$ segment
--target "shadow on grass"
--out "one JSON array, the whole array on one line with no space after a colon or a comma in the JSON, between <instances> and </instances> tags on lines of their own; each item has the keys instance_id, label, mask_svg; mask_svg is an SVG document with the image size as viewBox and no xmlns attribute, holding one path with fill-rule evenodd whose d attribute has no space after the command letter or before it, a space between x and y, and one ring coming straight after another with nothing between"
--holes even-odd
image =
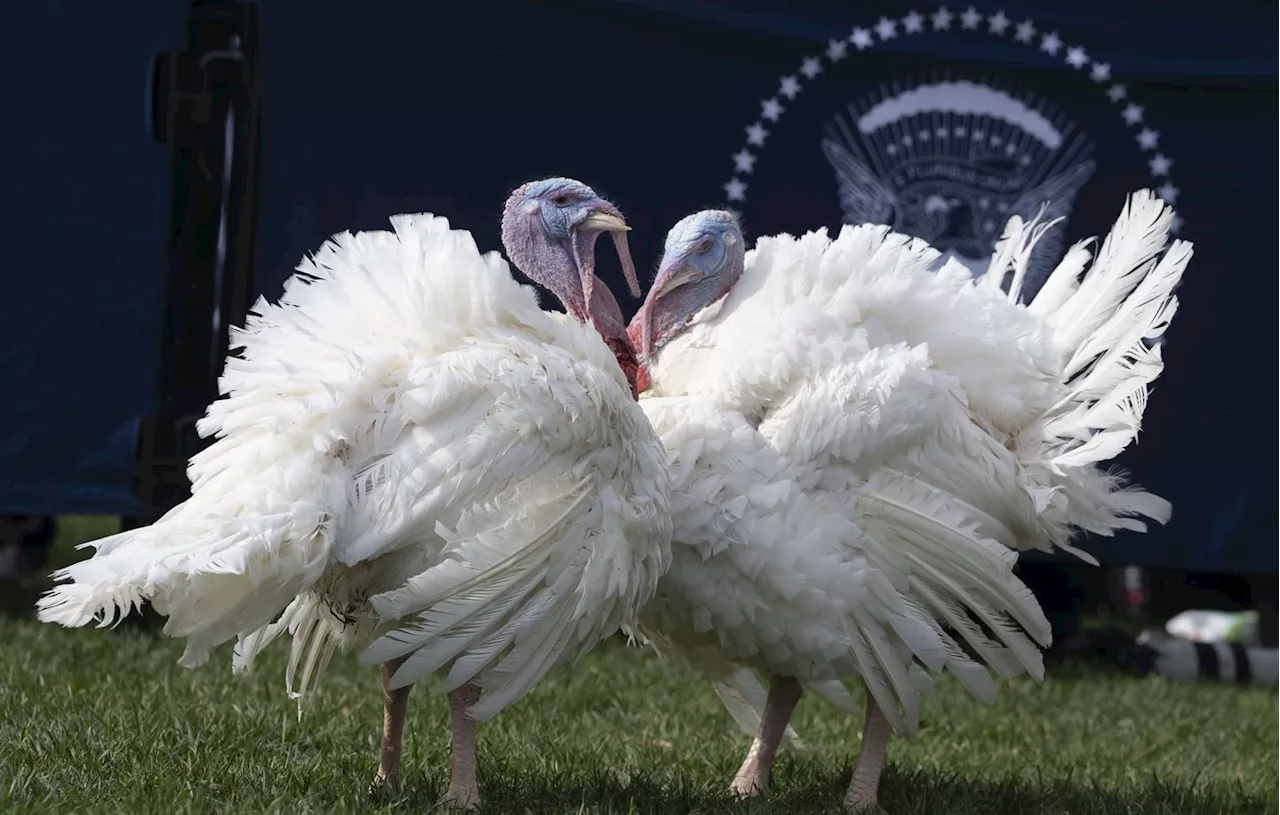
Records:
<instances>
[{"instance_id":1,"label":"shadow on grass","mask_svg":"<svg viewBox=\"0 0 1280 815\"><path fill-rule=\"evenodd\" d=\"M842 813L841 804L848 778L848 767L839 777L803 771L802 763L780 762L778 786L772 793L750 801L735 801L724 790L681 785L678 781L638 776L623 779L604 771L585 778L576 774L532 774L507 762L492 761L482 767L481 789L485 804L479 812L509 815L564 813L587 815L737 815ZM1173 784L1154 778L1123 793L1068 779L1035 784L1023 780L979 781L918 771L903 773L889 766L881 783L881 808L875 812L889 815L1250 815L1275 812L1275 804L1231 788ZM369 801L384 812L449 813L438 801L445 789L417 775L418 788L410 788L397 798L378 796Z\"/></svg>"}]
</instances>

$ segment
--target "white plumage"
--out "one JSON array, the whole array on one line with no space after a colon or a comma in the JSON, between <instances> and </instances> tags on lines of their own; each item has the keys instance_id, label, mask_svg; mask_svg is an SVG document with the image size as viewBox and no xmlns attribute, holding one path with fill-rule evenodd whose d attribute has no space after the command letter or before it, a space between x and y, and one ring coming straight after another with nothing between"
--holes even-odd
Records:
<instances>
[{"instance_id":1,"label":"white plumage","mask_svg":"<svg viewBox=\"0 0 1280 815\"><path fill-rule=\"evenodd\" d=\"M771 759L802 685L850 710L844 679L862 678L869 692L867 736L846 804L855 811L873 802L883 756L884 720L908 734L918 725L917 693L929 686L929 674L949 669L984 703L995 697L988 667L1003 677L1043 674L1039 647L1050 644L1050 628L1034 597L1012 572L1017 549L1071 548L1074 528L1105 535L1169 519L1169 504L1099 469L1137 434L1148 386L1162 368L1159 339L1177 306L1173 291L1191 255L1190 244L1176 242L1165 252L1172 212L1147 191L1133 195L1082 281L1088 243L1075 245L1029 306L1016 303L1031 243L1047 228L1013 219L985 277L977 281L955 263L931 272L939 253L924 243L873 225L845 227L833 242L824 231L763 239L743 258L737 226L723 212L692 215L672 230L662 271L630 331L644 349L649 388L640 402L664 441L672 471L673 565L642 617L641 633L665 652L683 654L709 674L737 720L757 738L733 788L748 795L768 785ZM773 679L765 705L757 671ZM1010 294L999 286L1013 272Z\"/></svg>"},{"instance_id":2,"label":"white plumage","mask_svg":"<svg viewBox=\"0 0 1280 815\"><path fill-rule=\"evenodd\" d=\"M282 630L294 636L287 678L290 692L300 695L313 685L339 641L365 647L364 662L402 660L386 686L394 692L449 664L448 691L472 682L484 692L467 710L471 719L483 721L526 694L552 666L583 653L637 612L669 563L668 481L662 449L611 352L591 325L539 308L534 289L516 284L499 255L479 253L469 233L451 230L444 218L421 215L392 218L394 231L339 235L301 265L277 305L260 300L233 343L243 354L229 359L220 385L225 398L211 405L198 430L219 438L189 463L194 495L153 525L95 542L96 556L57 573L63 584L40 601L40 619L75 627L102 615L103 624L147 598L169 620L165 632L188 639L183 665L197 665L220 643L236 637L235 668L240 671Z\"/></svg>"}]
</instances>

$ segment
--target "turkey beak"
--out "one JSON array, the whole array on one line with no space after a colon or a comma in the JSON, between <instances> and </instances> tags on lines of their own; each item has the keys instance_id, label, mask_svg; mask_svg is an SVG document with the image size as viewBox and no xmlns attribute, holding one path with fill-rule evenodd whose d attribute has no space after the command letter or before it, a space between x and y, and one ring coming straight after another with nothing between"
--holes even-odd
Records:
<instances>
[{"instance_id":1,"label":"turkey beak","mask_svg":"<svg viewBox=\"0 0 1280 815\"><path fill-rule=\"evenodd\" d=\"M587 216L578 227L593 236L601 232L610 233L621 264L623 273L632 296L638 298L642 294L628 243L627 234L630 230L619 210L608 201L598 200L593 203Z\"/></svg>"},{"instance_id":2,"label":"turkey beak","mask_svg":"<svg viewBox=\"0 0 1280 815\"><path fill-rule=\"evenodd\" d=\"M663 296L686 284L694 282L703 276L702 272L690 263L688 253L683 252L665 257L664 258L649 294L650 300Z\"/></svg>"}]
</instances>

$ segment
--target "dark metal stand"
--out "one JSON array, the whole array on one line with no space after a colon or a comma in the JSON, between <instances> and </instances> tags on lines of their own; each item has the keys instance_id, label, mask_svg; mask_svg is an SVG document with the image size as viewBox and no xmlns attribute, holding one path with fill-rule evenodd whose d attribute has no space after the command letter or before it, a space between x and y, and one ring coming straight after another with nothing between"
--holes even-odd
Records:
<instances>
[{"instance_id":1,"label":"dark metal stand","mask_svg":"<svg viewBox=\"0 0 1280 815\"><path fill-rule=\"evenodd\" d=\"M191 0L184 48L156 55L149 86L148 124L153 138L170 149L172 168L169 213L167 297L158 401L153 414L144 420L139 440L134 492L148 511L145 516L121 518L122 530L149 524L191 495L185 463L208 443L197 435L195 424L218 394L217 380L228 352L229 326L243 324L254 294L253 253L257 199L261 104L259 77L259 7L251 0ZM148 609L130 618L134 622L157 617Z\"/></svg>"},{"instance_id":2,"label":"dark metal stand","mask_svg":"<svg viewBox=\"0 0 1280 815\"><path fill-rule=\"evenodd\" d=\"M196 435L195 423L218 394L217 380L228 351L228 326L243 323L253 295L253 246L258 174L260 105L258 72L259 10L256 3L237 0L191 0L186 47L156 56L151 75L149 125L154 139L170 148L172 167L168 246L168 279L159 396L155 412L144 423L139 444L136 493L152 517L124 519L125 529L147 523L190 496L185 470L187 460L207 443Z\"/></svg>"}]
</instances>

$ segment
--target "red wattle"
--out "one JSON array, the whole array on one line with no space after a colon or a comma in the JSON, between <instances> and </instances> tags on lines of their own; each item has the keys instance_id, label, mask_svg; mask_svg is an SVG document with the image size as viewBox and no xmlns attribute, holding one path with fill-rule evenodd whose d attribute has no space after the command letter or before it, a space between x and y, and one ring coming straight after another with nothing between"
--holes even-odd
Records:
<instances>
[{"instance_id":1,"label":"red wattle","mask_svg":"<svg viewBox=\"0 0 1280 815\"><path fill-rule=\"evenodd\" d=\"M631 388L633 398L638 399L639 393L644 389L638 387L638 377L643 375L636 356L630 344L625 338L607 338L603 339L613 353ZM647 375L644 375L645 381L647 387Z\"/></svg>"},{"instance_id":2,"label":"red wattle","mask_svg":"<svg viewBox=\"0 0 1280 815\"><path fill-rule=\"evenodd\" d=\"M637 374L635 388L638 393L644 393L649 387L649 376L646 367L640 366Z\"/></svg>"}]
</instances>

